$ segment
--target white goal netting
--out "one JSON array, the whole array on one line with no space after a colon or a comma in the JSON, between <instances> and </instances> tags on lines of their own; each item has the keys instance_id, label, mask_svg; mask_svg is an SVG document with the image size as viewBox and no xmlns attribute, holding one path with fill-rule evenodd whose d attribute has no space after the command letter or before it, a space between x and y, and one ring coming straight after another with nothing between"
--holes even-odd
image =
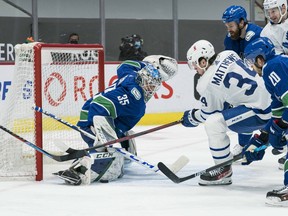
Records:
<instances>
[{"instance_id":1,"label":"white goal netting","mask_svg":"<svg viewBox=\"0 0 288 216\"><path fill-rule=\"evenodd\" d=\"M31 44L21 44L15 46L15 69L11 87L8 92L4 110L0 114L1 125L32 143L42 147L46 151L55 154L63 154L54 143L62 142L74 148L82 148L87 147L83 142L78 132L73 130L51 118L39 113L36 116L32 106L35 104L43 109L72 124L76 125L79 118L79 114L82 106L87 99L104 87L104 56L102 45L84 45L29 43ZM6 132L0 129L0 178L9 178L24 177L41 180L43 175L41 154L36 155L35 150ZM53 160L44 156L44 164Z\"/></svg>"}]
</instances>

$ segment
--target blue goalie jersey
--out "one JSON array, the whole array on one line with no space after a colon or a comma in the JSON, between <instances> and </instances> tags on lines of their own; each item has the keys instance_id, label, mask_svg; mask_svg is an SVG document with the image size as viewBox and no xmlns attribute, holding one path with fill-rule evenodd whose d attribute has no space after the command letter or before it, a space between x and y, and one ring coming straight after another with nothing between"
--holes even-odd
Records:
<instances>
[{"instance_id":1,"label":"blue goalie jersey","mask_svg":"<svg viewBox=\"0 0 288 216\"><path fill-rule=\"evenodd\" d=\"M97 115L102 116L111 117L114 123L115 129L118 135L126 132L133 128L145 114L146 105L144 100L144 96L142 88L136 83L137 72L147 65L145 62L135 61L124 61L117 69L118 80L114 82L111 86L107 87L102 93L98 93L88 100L87 100L82 108L80 115L80 119L77 125L81 127L90 127L93 123L93 116Z\"/></svg>"}]
</instances>

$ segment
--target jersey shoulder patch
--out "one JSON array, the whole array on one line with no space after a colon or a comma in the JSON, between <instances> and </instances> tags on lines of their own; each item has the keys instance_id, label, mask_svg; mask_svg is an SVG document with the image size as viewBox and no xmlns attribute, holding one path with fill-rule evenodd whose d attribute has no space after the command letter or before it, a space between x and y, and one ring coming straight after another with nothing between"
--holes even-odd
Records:
<instances>
[{"instance_id":1,"label":"jersey shoulder patch","mask_svg":"<svg viewBox=\"0 0 288 216\"><path fill-rule=\"evenodd\" d=\"M248 31L246 34L245 39L246 41L250 41L253 37L255 34L255 32L253 31Z\"/></svg>"},{"instance_id":2,"label":"jersey shoulder patch","mask_svg":"<svg viewBox=\"0 0 288 216\"><path fill-rule=\"evenodd\" d=\"M133 89L132 87L131 93L135 98L136 100L140 100L141 98L141 94L137 88L135 86Z\"/></svg>"}]
</instances>

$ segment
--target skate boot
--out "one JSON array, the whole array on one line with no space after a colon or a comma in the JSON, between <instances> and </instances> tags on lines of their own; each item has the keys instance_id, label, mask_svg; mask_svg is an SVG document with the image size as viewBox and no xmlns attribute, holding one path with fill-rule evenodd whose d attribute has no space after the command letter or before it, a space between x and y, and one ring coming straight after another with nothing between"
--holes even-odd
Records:
<instances>
[{"instance_id":1,"label":"skate boot","mask_svg":"<svg viewBox=\"0 0 288 216\"><path fill-rule=\"evenodd\" d=\"M69 169L62 171L56 172L58 173L52 173L57 176L61 179L65 181L67 184L76 185L84 184L87 185L91 183L91 165L93 161L93 160L91 157L85 156L82 158L78 159L73 162Z\"/></svg>"},{"instance_id":2,"label":"skate boot","mask_svg":"<svg viewBox=\"0 0 288 216\"><path fill-rule=\"evenodd\" d=\"M73 185L80 185L82 181L81 182L81 178L78 174L74 169L67 169L67 170L56 172L58 173L52 173L57 176L61 179L65 181L65 183Z\"/></svg>"},{"instance_id":3,"label":"skate boot","mask_svg":"<svg viewBox=\"0 0 288 216\"><path fill-rule=\"evenodd\" d=\"M266 204L274 206L279 206L288 207L288 186L284 186L283 188L276 190L269 191L266 196Z\"/></svg>"},{"instance_id":4,"label":"skate boot","mask_svg":"<svg viewBox=\"0 0 288 216\"><path fill-rule=\"evenodd\" d=\"M232 174L233 174L231 165L227 165L211 171L210 171L204 174L200 175L200 179L198 183L198 184L202 186L217 185L228 185L232 184Z\"/></svg>"},{"instance_id":5,"label":"skate boot","mask_svg":"<svg viewBox=\"0 0 288 216\"><path fill-rule=\"evenodd\" d=\"M281 170L285 169L284 168L284 164L286 160L286 156L284 154L284 156L278 159L278 168Z\"/></svg>"},{"instance_id":6,"label":"skate boot","mask_svg":"<svg viewBox=\"0 0 288 216\"><path fill-rule=\"evenodd\" d=\"M237 156L237 155L241 154L244 147L243 146L239 144L235 144L231 150L231 152L233 156ZM236 165L242 165L242 162L246 159L240 158L242 159L237 160L232 164Z\"/></svg>"}]
</instances>

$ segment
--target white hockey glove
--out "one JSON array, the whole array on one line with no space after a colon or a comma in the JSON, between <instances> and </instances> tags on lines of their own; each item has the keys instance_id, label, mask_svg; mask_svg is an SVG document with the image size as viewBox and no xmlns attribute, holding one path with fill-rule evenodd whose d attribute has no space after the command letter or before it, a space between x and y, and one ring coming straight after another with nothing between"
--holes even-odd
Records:
<instances>
[{"instance_id":1,"label":"white hockey glove","mask_svg":"<svg viewBox=\"0 0 288 216\"><path fill-rule=\"evenodd\" d=\"M156 68L157 68L161 76L162 80L162 81L166 81L170 79L176 75L178 71L178 64L176 60L176 59L167 56L159 55L150 55L146 57L142 60L150 63Z\"/></svg>"},{"instance_id":2,"label":"white hockey glove","mask_svg":"<svg viewBox=\"0 0 288 216\"><path fill-rule=\"evenodd\" d=\"M188 110L184 112L184 114L182 118L182 125L186 127L196 127L198 126L200 122L198 122L194 115L197 110L198 109L191 109L193 110Z\"/></svg>"}]
</instances>

